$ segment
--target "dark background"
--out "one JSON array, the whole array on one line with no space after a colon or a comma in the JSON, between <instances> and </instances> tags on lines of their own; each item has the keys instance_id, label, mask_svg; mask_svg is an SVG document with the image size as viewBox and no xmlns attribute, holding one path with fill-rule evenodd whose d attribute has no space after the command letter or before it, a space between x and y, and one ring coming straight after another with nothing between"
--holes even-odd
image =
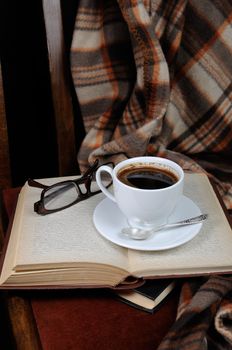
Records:
<instances>
[{"instance_id":1,"label":"dark background","mask_svg":"<svg viewBox=\"0 0 232 350\"><path fill-rule=\"evenodd\" d=\"M53 110L51 96L46 41L41 0L25 1L2 0L0 4L0 21L1 57L6 104L6 110L10 147L11 168L13 176L13 186L22 186L28 177L35 178L58 176L58 169ZM66 47L68 57L78 2L78 0L63 0L62 9ZM81 123L78 105L73 87L74 106L77 122ZM77 140L77 148L79 146L84 134L83 125L78 129ZM77 173L80 171L77 164Z\"/></svg>"}]
</instances>

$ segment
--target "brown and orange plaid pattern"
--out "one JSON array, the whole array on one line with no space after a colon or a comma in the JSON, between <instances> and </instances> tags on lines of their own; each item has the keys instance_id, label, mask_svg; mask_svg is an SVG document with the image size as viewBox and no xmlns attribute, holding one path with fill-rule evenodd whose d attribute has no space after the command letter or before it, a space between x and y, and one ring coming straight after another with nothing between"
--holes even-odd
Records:
<instances>
[{"instance_id":1,"label":"brown and orange plaid pattern","mask_svg":"<svg viewBox=\"0 0 232 350\"><path fill-rule=\"evenodd\" d=\"M176 321L162 342L158 349L159 350L232 350L232 277L213 276L209 278L204 277L200 278L193 278L186 281L183 285L181 293L177 317Z\"/></svg>"},{"instance_id":2,"label":"brown and orange plaid pattern","mask_svg":"<svg viewBox=\"0 0 232 350\"><path fill-rule=\"evenodd\" d=\"M126 157L142 155L156 155L170 158L178 162L186 169L197 171L204 169L215 176L219 189L228 208L232 208L232 102L232 4L230 0L148 0L80 0L78 7L71 51L71 64L72 74L86 129L86 135L79 153L78 159L82 169L97 157L105 160L109 158L116 162Z\"/></svg>"},{"instance_id":3,"label":"brown and orange plaid pattern","mask_svg":"<svg viewBox=\"0 0 232 350\"><path fill-rule=\"evenodd\" d=\"M86 135L78 155L79 164L83 169L96 158L117 162L127 157L143 155L154 155L167 157L177 162L186 170L203 171L214 177L227 208L232 208L232 15L232 0L79 0L71 52L71 70L86 130ZM160 346L159 350L232 349L232 278L216 277L191 279L185 282L182 289L178 315L176 322Z\"/></svg>"}]
</instances>

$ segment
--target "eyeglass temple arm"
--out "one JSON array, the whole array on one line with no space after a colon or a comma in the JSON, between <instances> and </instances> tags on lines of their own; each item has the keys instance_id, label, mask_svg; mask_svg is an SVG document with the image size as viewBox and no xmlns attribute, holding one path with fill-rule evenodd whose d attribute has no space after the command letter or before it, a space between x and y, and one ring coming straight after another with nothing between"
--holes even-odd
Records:
<instances>
[{"instance_id":1,"label":"eyeglass temple arm","mask_svg":"<svg viewBox=\"0 0 232 350\"><path fill-rule=\"evenodd\" d=\"M81 177L80 180L85 178L87 177L94 172L95 169L97 168L99 161L97 158L94 163L93 162L93 166L92 164Z\"/></svg>"},{"instance_id":2,"label":"eyeglass temple arm","mask_svg":"<svg viewBox=\"0 0 232 350\"><path fill-rule=\"evenodd\" d=\"M82 183L83 179L84 180L95 171L98 166L99 161L97 158L95 161L86 171L77 181L77 183ZM29 186L39 188L45 189L49 187L51 187L50 186L42 184L39 182L35 180L29 178L28 181L27 180ZM114 167L114 163L113 162L109 162L105 164L112 164Z\"/></svg>"},{"instance_id":3,"label":"eyeglass temple arm","mask_svg":"<svg viewBox=\"0 0 232 350\"><path fill-rule=\"evenodd\" d=\"M84 180L94 173L97 169L98 167L99 161L97 158L95 161L86 171L77 181L79 183L83 182L83 180ZM104 165L112 165L114 168L114 163L112 162L106 162L108 163L104 163Z\"/></svg>"},{"instance_id":4,"label":"eyeglass temple arm","mask_svg":"<svg viewBox=\"0 0 232 350\"><path fill-rule=\"evenodd\" d=\"M40 188L44 189L49 187L49 186L42 184L39 182L38 182L35 180L29 178L28 181L27 180L29 186L33 187Z\"/></svg>"}]
</instances>

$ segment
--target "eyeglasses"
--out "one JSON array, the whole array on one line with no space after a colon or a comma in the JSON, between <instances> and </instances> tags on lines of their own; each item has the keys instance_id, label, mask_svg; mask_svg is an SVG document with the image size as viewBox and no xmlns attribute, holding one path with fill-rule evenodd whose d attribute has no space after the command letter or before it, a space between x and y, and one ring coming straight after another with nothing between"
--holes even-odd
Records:
<instances>
[{"instance_id":1,"label":"eyeglasses","mask_svg":"<svg viewBox=\"0 0 232 350\"><path fill-rule=\"evenodd\" d=\"M42 184L41 183L31 179L28 179L28 185L33 187L42 188L41 196L39 201L34 204L34 211L41 215L45 215L59 211L67 208L89 197L97 194L101 192L101 191L94 180L94 176L99 166L99 162L97 159L87 170L82 176L75 180L68 180L56 183L50 186ZM112 183L111 179L106 178L105 180L106 182L104 186L109 187ZM115 165L111 162L105 163L113 166Z\"/></svg>"}]
</instances>

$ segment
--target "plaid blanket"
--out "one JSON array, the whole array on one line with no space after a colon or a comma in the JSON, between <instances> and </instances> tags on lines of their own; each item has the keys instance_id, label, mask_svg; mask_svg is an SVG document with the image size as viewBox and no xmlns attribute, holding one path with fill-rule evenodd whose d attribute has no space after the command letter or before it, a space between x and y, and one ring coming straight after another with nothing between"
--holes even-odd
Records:
<instances>
[{"instance_id":1,"label":"plaid blanket","mask_svg":"<svg viewBox=\"0 0 232 350\"><path fill-rule=\"evenodd\" d=\"M167 157L179 163L185 170L204 171L215 180L227 208L232 209L232 27L232 0L79 0L71 50L71 71L85 127L86 133L78 155L78 160L82 170L97 157L103 162L110 159L116 163L124 158L142 155L151 155ZM181 349L232 349L232 300L232 277L213 276L209 278L193 279L185 282L181 294L178 316L176 322L160 346L159 350Z\"/></svg>"},{"instance_id":2,"label":"plaid blanket","mask_svg":"<svg viewBox=\"0 0 232 350\"><path fill-rule=\"evenodd\" d=\"M212 350L232 350L232 344L232 277L213 276L209 278L194 278L190 279L183 284L176 321L158 348L158 350L203 350L207 349Z\"/></svg>"},{"instance_id":3,"label":"plaid blanket","mask_svg":"<svg viewBox=\"0 0 232 350\"><path fill-rule=\"evenodd\" d=\"M71 51L71 70L86 130L86 134L78 155L78 160L82 170L97 157L104 161L109 158L116 162L125 158L147 154L167 157L176 161L185 169L196 171L204 170L213 176L228 208L232 208L232 64L232 5L231 0L117 0L79 0Z\"/></svg>"}]
</instances>

